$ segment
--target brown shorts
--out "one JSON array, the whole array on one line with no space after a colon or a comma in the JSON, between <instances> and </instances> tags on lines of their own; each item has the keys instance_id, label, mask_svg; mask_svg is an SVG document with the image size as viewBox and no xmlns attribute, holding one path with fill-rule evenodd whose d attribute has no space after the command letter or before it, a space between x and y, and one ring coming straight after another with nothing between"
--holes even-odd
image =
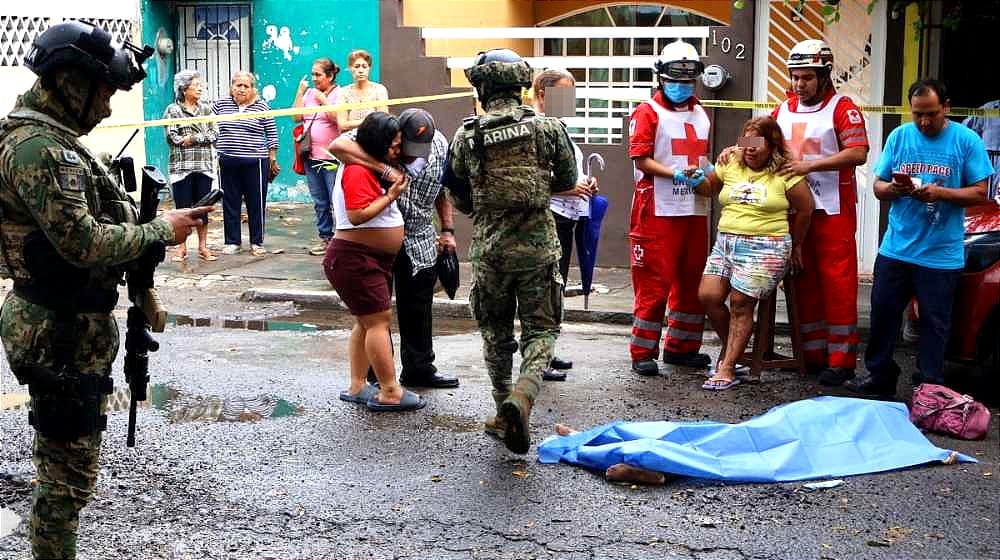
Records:
<instances>
[{"instance_id":1,"label":"brown shorts","mask_svg":"<svg viewBox=\"0 0 1000 560\"><path fill-rule=\"evenodd\" d=\"M325 275L351 313L356 316L368 315L390 309L391 305L391 280L393 263L396 255L383 252L360 243L334 238L330 243L323 264Z\"/></svg>"}]
</instances>

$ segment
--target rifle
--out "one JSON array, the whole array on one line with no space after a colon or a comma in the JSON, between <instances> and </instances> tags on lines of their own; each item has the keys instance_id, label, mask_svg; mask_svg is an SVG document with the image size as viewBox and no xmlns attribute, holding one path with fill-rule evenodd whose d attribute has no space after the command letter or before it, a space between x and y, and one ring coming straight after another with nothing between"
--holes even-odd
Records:
<instances>
[{"instance_id":1,"label":"rifle","mask_svg":"<svg viewBox=\"0 0 1000 560\"><path fill-rule=\"evenodd\" d=\"M126 276L128 295L132 305L128 310L126 327L124 369L125 377L130 389L130 400L127 447L135 447L136 402L147 400L148 372L148 353L158 351L159 345L152 337L150 332L163 332L167 314L154 289L153 276L155 269L165 258L165 243L157 242L148 248L132 265ZM139 224L146 223L155 218L159 199L159 191L166 186L166 180L161 172L152 166L143 166L142 171L141 191L139 205Z\"/></svg>"}]
</instances>

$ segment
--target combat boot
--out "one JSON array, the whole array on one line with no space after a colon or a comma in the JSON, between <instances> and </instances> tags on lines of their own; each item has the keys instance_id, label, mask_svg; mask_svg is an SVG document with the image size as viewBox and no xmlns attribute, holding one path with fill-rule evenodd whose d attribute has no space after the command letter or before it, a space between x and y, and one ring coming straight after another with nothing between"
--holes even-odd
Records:
<instances>
[{"instance_id":1,"label":"combat boot","mask_svg":"<svg viewBox=\"0 0 1000 560\"><path fill-rule=\"evenodd\" d=\"M503 441L510 451L519 454L526 454L530 447L530 416L532 405L531 399L521 391L516 389L501 405L498 418L505 426Z\"/></svg>"}]
</instances>

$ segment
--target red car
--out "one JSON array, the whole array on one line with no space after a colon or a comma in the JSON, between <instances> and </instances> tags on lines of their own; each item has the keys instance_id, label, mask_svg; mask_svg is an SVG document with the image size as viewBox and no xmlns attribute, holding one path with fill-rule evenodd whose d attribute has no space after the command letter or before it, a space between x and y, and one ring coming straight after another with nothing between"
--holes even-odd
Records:
<instances>
[{"instance_id":1,"label":"red car","mask_svg":"<svg viewBox=\"0 0 1000 560\"><path fill-rule=\"evenodd\" d=\"M982 381L995 385L1000 379L1000 204L966 208L965 267L957 289L953 310L951 335L946 353L947 359L973 366L977 377Z\"/></svg>"}]
</instances>

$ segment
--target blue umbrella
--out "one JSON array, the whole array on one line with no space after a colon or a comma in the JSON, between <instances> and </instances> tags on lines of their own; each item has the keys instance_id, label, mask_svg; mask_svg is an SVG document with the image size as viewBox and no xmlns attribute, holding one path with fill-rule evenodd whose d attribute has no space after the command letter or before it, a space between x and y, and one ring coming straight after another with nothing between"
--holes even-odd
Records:
<instances>
[{"instance_id":1,"label":"blue umbrella","mask_svg":"<svg viewBox=\"0 0 1000 560\"><path fill-rule=\"evenodd\" d=\"M581 274L582 290L584 297L584 308L589 310L589 297L593 280L594 270L596 263L601 224L608 208L608 199L602 195L595 195L590 198L590 216L586 218L581 218L575 230L575 239L577 251L577 259ZM601 154L591 153L586 160L585 173L590 177L594 177L592 163L596 163L602 172L605 167L605 162Z\"/></svg>"}]
</instances>

